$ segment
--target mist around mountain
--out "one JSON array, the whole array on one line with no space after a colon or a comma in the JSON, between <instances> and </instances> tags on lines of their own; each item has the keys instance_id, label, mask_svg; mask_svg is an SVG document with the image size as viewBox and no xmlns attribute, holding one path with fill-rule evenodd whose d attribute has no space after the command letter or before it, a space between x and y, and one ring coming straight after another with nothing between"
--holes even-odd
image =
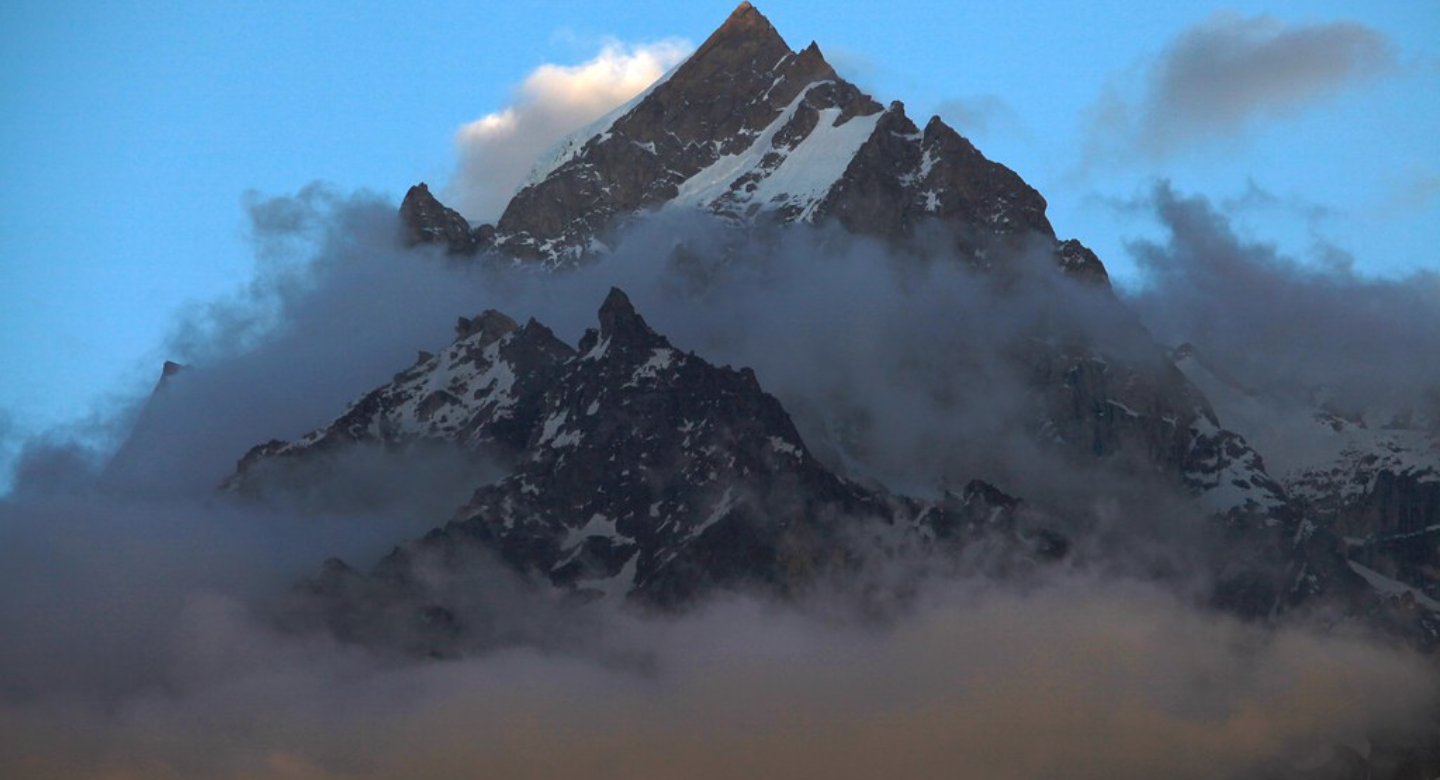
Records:
<instances>
[{"instance_id":1,"label":"mist around mountain","mask_svg":"<svg viewBox=\"0 0 1440 780\"><path fill-rule=\"evenodd\" d=\"M1158 185L1147 204L1171 230L1167 243L1136 247L1155 277L1143 292L1113 292L1098 259L1055 237L1022 187L999 173L1001 199L979 186L967 204L1008 203L1033 216L1024 231L967 206L927 223L928 188L891 221L802 218L885 181L841 176L798 209L740 222L722 194L699 209L649 208L605 232L604 250L556 272L554 258L505 251L517 221L546 224L537 209L483 232L430 206L422 216L373 195L316 187L249 206L258 275L249 290L185 317L171 342L175 364L141 407L95 424L124 442L108 458L66 440L29 442L1 512L0 765L18 777L875 777L1422 777L1435 766L1436 682L1424 462L1388 470L1414 485L1382 502L1374 475L1350 493L1304 494L1306 466L1281 445L1303 425L1369 442L1355 430L1397 432L1424 459L1436 374L1423 358L1440 329L1428 275L1397 284L1313 271L1238 239L1207 201ZM886 137L922 162L943 131L911 127ZM554 167L535 186L557 188L608 147L581 141L572 168ZM830 89L878 124L904 115L836 85ZM805 85L756 116L801 116ZM586 223L558 222L568 245L589 247ZM818 102L812 129L845 109ZM744 118L721 143L752 139ZM747 3L731 18L757 26Z\"/></svg>"}]
</instances>

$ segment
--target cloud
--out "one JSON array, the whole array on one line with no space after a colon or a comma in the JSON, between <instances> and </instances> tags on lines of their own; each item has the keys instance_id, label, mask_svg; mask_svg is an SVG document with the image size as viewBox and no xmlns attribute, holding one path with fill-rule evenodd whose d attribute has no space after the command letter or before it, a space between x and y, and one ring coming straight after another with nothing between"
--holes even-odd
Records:
<instances>
[{"instance_id":1,"label":"cloud","mask_svg":"<svg viewBox=\"0 0 1440 780\"><path fill-rule=\"evenodd\" d=\"M1163 242L1135 241L1128 247L1142 268L1146 286L1127 297L1159 339L1172 345L1190 341L1208 358L1250 387L1302 391L1327 387L1341 406L1363 409L1375 405L1397 409L1424 403L1440 384L1440 366L1423 357L1440 353L1440 273L1421 271L1399 280L1371 278L1355 273L1342 250L1323 244L1317 246L1317 262L1305 263L1280 253L1273 245L1241 237L1225 216L1203 197L1181 195L1162 181L1147 200L1169 235Z\"/></svg>"},{"instance_id":2,"label":"cloud","mask_svg":"<svg viewBox=\"0 0 1440 780\"><path fill-rule=\"evenodd\" d=\"M1218 138L1235 137L1264 121L1293 115L1396 68L1397 60L1393 45L1380 31L1355 22L1287 24L1267 15L1249 17L1231 12L1220 12L1181 33L1143 69L1143 84L1107 90L1090 109L1089 146L1092 154L1122 157L1137 153L1160 159L1188 146Z\"/></svg>"},{"instance_id":3,"label":"cloud","mask_svg":"<svg viewBox=\"0 0 1440 780\"><path fill-rule=\"evenodd\" d=\"M658 330L710 361L755 366L760 382L796 408L841 402L870 414L864 437L881 476L960 481L982 468L1004 468L1016 483L1084 497L1090 476L1026 446L1016 430L1019 380L999 363L1007 335L1052 327L1145 355L1130 318L1097 290L1066 284L1050 265L1007 291L979 282L954 263L925 263L828 229L795 229L745 245L712 220L679 218L642 223L613 257L568 275L544 276L448 261L437 252L401 250L393 204L312 186L293 197L252 200L250 211L258 274L249 288L183 316L170 347L191 368L174 376L120 462L99 473L94 453L57 444L23 452L18 494L0 502L0 670L0 765L18 777L199 778L573 777L904 776L1067 777L1207 777L1300 760L1335 743L1362 748L1374 730L1426 722L1438 687L1423 660L1357 636L1241 622L1197 606L1184 592L1098 567L1012 584L923 580L913 607L861 620L842 597L822 594L788 607L728 596L684 616L646 617L598 606L584 618L531 597L498 567L476 571L474 597L493 600L498 642L458 661L400 658L337 643L319 630L277 622L274 606L292 584L333 554L365 566L398 540L420 535L496 470L472 463L359 453L327 487L260 505L232 501L212 490L246 448L269 436L291 437L330 420L347 402L449 339L454 318L494 306L518 318L535 316L573 344L611 283L621 285ZM1195 518L1162 501L1119 501L1111 548L1142 543L1194 558ZM1200 204L1162 191L1153 200L1176 225L1176 245L1155 248L1199 263L1218 250L1251 251ZM812 413L805 435L824 437Z\"/></svg>"},{"instance_id":4,"label":"cloud","mask_svg":"<svg viewBox=\"0 0 1440 780\"><path fill-rule=\"evenodd\" d=\"M326 642L277 634L234 599L203 593L184 600L168 643L177 671L169 682L104 708L83 702L47 707L0 702L0 761L27 777L114 778L383 778L416 777L597 778L872 777L885 772L906 777L1068 778L1210 778L1301 763L1337 744L1364 751L1376 727L1403 729L1434 705L1430 673L1420 658L1365 642L1286 629L1274 631L1195 611L1160 591L1133 584L1067 580L1024 594L963 583L932 592L914 613L893 624L858 626L746 600L724 600L677 619L657 621L613 614L581 652L557 653L515 648L457 661L391 663Z\"/></svg>"},{"instance_id":5,"label":"cloud","mask_svg":"<svg viewBox=\"0 0 1440 780\"><path fill-rule=\"evenodd\" d=\"M595 120L640 93L694 49L687 40L667 39L653 43L634 45L608 42L594 59L576 66L545 64L534 70L517 89L513 104L461 127L455 134L460 166L446 191L447 201L472 221L495 221L540 155L568 134Z\"/></svg>"},{"instance_id":6,"label":"cloud","mask_svg":"<svg viewBox=\"0 0 1440 780\"><path fill-rule=\"evenodd\" d=\"M1252 178L1247 178L1245 189L1236 196L1223 199L1220 204L1224 213L1231 214L1253 212L1269 216L1277 214L1293 216L1301 219L1313 230L1318 224L1336 217L1336 211L1329 206L1313 202L1296 193L1290 193L1282 196L1262 187Z\"/></svg>"},{"instance_id":7,"label":"cloud","mask_svg":"<svg viewBox=\"0 0 1440 780\"><path fill-rule=\"evenodd\" d=\"M1390 184L1388 193L1375 213L1380 216L1392 216L1397 213L1414 212L1425 209L1440 198L1440 172L1424 168L1410 171L1401 179Z\"/></svg>"},{"instance_id":8,"label":"cloud","mask_svg":"<svg viewBox=\"0 0 1440 780\"><path fill-rule=\"evenodd\" d=\"M936 106L936 113L946 119L962 134L968 136L983 136L997 134L1028 135L1018 114L1007 100L997 95L987 94L972 97L954 98L943 101Z\"/></svg>"}]
</instances>

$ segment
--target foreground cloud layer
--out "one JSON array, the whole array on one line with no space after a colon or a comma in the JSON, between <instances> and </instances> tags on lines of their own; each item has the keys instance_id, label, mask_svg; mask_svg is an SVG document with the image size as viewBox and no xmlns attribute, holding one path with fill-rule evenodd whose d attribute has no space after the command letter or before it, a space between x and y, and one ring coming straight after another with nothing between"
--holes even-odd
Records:
<instances>
[{"instance_id":1,"label":"foreground cloud layer","mask_svg":"<svg viewBox=\"0 0 1440 780\"><path fill-rule=\"evenodd\" d=\"M396 658L277 628L269 606L329 554L366 566L396 541L437 525L487 471L469 462L358 460L334 491L268 506L227 501L213 490L246 448L270 436L291 438L339 413L344 403L448 339L453 319L491 306L544 321L573 343L612 283L629 290L641 311L678 344L717 361L749 366L788 403L841 396L874 414L876 461L928 479L963 478L984 463L1010 463L1014 483L1048 481L1060 496L1083 476L1052 470L1003 425L1011 378L995 365L998 335L1036 322L1113 341L1127 322L1098 292L1026 286L998 300L954 264L911 264L866 241L835 242L831 231L793 231L747 254L707 220L641 226L616 257L565 277L486 271L399 247L393 204L311 188L296 196L253 202L251 212L259 273L250 290L186 317L171 345L191 369L174 377L158 433L103 472L82 450L32 446L15 495L0 504L0 624L0 764L23 778L376 778L405 777L622 778L774 776L1205 777L1236 775L1271 762L1306 763L1336 744L1362 748L1375 732L1424 721L1437 687L1426 661L1356 636L1245 625L1116 569L1059 572L1021 587L924 579L916 604L880 620L858 618L843 599L822 596L785 609L734 596L677 619L598 611L579 624L542 598L530 601L503 570L483 575L521 624L509 642L455 662ZM1155 248L1176 275L1199 274L1222 248L1230 275L1265 274L1270 257L1247 249L1205 205L1160 189L1151 206L1176 227L1176 246ZM1194 518L1153 501L1116 508L1114 538L1184 554L1194 547ZM678 235L700 256L718 247L760 260L679 269L667 261ZM1303 274L1275 273L1273 289L1303 295ZM1150 303L1199 306L1162 283ZM1188 295L1219 294L1224 286L1175 284ZM1288 351L1283 342L1260 341L1255 350Z\"/></svg>"},{"instance_id":2,"label":"foreground cloud layer","mask_svg":"<svg viewBox=\"0 0 1440 780\"><path fill-rule=\"evenodd\" d=\"M1429 702L1421 661L1360 642L1286 631L1268 632L1199 613L1152 589L1077 579L1023 595L960 585L936 592L917 613L892 627L855 628L742 600L720 603L676 621L638 622L618 615L600 632L595 655L565 655L520 649L459 661L385 665L352 650L277 637L233 601L203 593L192 598L177 628L174 652L185 679L178 686L144 692L113 708L0 706L0 761L30 777L217 778L560 778L910 777L1210 778L1311 759L1338 743L1363 748L1367 729L1416 717Z\"/></svg>"}]
</instances>

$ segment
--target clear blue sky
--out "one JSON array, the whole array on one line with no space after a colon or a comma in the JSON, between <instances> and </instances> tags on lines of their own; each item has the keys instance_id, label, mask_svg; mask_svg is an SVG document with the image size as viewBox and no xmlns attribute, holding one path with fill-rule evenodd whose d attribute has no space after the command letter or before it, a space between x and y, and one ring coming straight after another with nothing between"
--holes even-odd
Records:
<instances>
[{"instance_id":1,"label":"clear blue sky","mask_svg":"<svg viewBox=\"0 0 1440 780\"><path fill-rule=\"evenodd\" d=\"M442 185L456 169L456 128L510 103L516 85L543 63L576 64L594 57L606 36L634 44L675 36L697 43L726 17L735 3L560 2L84 2L12 0L0 5L0 417L0 432L34 432L80 417L108 395L144 392L159 374L164 333L178 311L232 291L248 280L252 264L243 237L242 193L287 194L318 178L345 190L369 189L397 199L416 180ZM1124 241L1158 230L1146 216L1116 206L1165 176L1181 191L1236 202L1239 225L1303 259L1318 239L1350 252L1366 272L1394 275L1440 263L1440 3L1433 2L1092 2L893 2L886 5L770 0L758 5L795 49L816 39L839 70L883 102L901 98L919 121L941 110L989 156L1011 166L1046 195L1057 230L1097 249L1123 283L1134 283ZM1192 137L1158 156L1132 155L1125 140L1088 131L1104 94L1143 103L1145 76L1185 32L1227 8L1253 24L1262 13L1289 31L1348 20L1378 34L1388 49L1375 71L1337 79L1284 111L1259 110L1239 125ZM1092 136L1108 147L1108 155L1086 157ZM983 124L966 127L967 108L982 111Z\"/></svg>"}]
</instances>

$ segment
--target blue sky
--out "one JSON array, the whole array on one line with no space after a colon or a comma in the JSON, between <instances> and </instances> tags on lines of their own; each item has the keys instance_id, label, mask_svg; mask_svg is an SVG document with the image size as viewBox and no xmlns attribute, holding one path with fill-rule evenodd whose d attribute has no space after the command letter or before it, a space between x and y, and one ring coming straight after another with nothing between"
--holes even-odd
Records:
<instances>
[{"instance_id":1,"label":"blue sky","mask_svg":"<svg viewBox=\"0 0 1440 780\"><path fill-rule=\"evenodd\" d=\"M443 187L457 171L456 130L517 101L517 87L542 64L584 64L613 41L640 46L669 38L698 43L730 13L734 3L560 2L36 2L13 0L0 6L0 356L0 436L37 432L81 418L98 405L148 390L165 358L164 339L178 312L235 291L249 280L254 262L244 237L244 193L288 194L315 180L398 198L416 180ZM1095 247L1122 284L1141 284L1126 251L1126 241L1156 235L1157 223L1129 205L1159 178L1224 205L1239 228L1306 262L1328 246L1349 254L1362 272L1394 276L1440 264L1440 2L1416 2L891 3L884 6L772 0L758 5L795 49L816 39L840 72L884 102L900 98L919 121L939 111L989 155L1015 169L1047 197L1056 230ZM1167 66L1180 68L1197 29L1256 35L1281 61L1267 60L1258 81L1200 102L1166 103L1156 91Z\"/></svg>"}]
</instances>

